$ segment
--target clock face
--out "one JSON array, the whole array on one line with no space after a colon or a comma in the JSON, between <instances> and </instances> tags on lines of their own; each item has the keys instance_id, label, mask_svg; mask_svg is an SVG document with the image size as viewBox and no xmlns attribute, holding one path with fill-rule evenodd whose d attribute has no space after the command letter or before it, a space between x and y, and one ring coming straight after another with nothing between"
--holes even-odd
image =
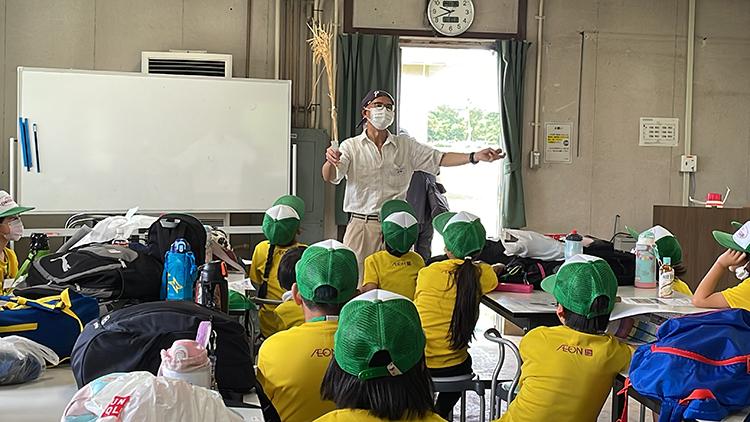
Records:
<instances>
[{"instance_id":1,"label":"clock face","mask_svg":"<svg viewBox=\"0 0 750 422\"><path fill-rule=\"evenodd\" d=\"M430 0L428 4L427 14L430 23L436 31L443 35L450 36L460 35L468 29L472 23L474 18L474 6L472 0Z\"/></svg>"}]
</instances>

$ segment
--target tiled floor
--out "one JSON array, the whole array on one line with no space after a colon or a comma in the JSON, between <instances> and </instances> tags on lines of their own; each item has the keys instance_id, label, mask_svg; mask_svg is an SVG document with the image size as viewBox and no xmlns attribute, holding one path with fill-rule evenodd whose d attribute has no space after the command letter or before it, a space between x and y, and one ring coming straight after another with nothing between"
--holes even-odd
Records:
<instances>
[{"instance_id":1,"label":"tiled floor","mask_svg":"<svg viewBox=\"0 0 750 422\"><path fill-rule=\"evenodd\" d=\"M469 351L472 357L474 372L483 379L490 379L497 361L498 347L484 338L484 332L495 325L495 314L482 305L479 320L475 333L476 337ZM479 422L479 401L477 396L472 393L467 393L467 422ZM514 359L508 356L500 375L500 379L509 379L513 376L516 366ZM610 422L611 397L609 397L600 414L597 422ZM631 399L630 404L629 422L638 422L640 405ZM454 411L454 420L458 422L461 408L457 405ZM507 336L517 344L521 338ZM647 410L646 421L650 422L652 420ZM489 394L486 399L489 409Z\"/></svg>"}]
</instances>

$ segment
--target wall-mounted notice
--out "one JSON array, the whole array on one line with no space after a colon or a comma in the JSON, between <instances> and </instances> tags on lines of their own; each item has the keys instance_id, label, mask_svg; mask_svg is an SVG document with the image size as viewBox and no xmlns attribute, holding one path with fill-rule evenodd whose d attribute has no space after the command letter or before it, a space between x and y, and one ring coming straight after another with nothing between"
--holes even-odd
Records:
<instances>
[{"instance_id":1,"label":"wall-mounted notice","mask_svg":"<svg viewBox=\"0 0 750 422\"><path fill-rule=\"evenodd\" d=\"M545 125L545 150L544 159L545 163L572 163L572 152L571 143L572 123L561 123L547 122Z\"/></svg>"},{"instance_id":2,"label":"wall-mounted notice","mask_svg":"<svg viewBox=\"0 0 750 422\"><path fill-rule=\"evenodd\" d=\"M673 147L677 146L679 137L678 134L679 118L673 118L640 117L640 131L639 146Z\"/></svg>"}]
</instances>

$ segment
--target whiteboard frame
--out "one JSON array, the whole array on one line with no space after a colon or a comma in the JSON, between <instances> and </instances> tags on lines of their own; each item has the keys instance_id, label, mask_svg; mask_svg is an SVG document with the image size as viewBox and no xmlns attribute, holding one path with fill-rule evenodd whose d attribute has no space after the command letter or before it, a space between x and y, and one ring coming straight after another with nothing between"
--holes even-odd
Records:
<instances>
[{"instance_id":1,"label":"whiteboard frame","mask_svg":"<svg viewBox=\"0 0 750 422\"><path fill-rule=\"evenodd\" d=\"M30 67L18 66L17 71L17 107L14 122L16 129L16 142L11 142L12 151L9 155L9 161L13 160L10 164L9 169L11 173L9 177L11 194L19 203L23 203L22 181L23 166L18 162L21 158L18 149L14 148L20 138L20 130L17 119L21 117L22 103L22 72L27 71L46 73L61 73L124 76L140 78L173 79L195 79L202 80L215 78L202 76L182 75L145 74L140 72L103 71L91 70L69 69ZM250 78L216 78L223 81L232 80L261 81L265 83L272 83L288 85L287 100L289 107L286 126L287 135L285 140L288 152L284 155L286 166L285 194L289 194L292 188L292 174L291 107L292 93L290 80ZM219 213L264 213L267 209L262 207L257 209L183 209L140 209L138 213L153 214L176 212L194 214ZM73 214L81 210L54 211L33 210L26 213L33 215L58 215ZM122 209L99 209L91 211L98 213L124 213L128 210Z\"/></svg>"}]
</instances>

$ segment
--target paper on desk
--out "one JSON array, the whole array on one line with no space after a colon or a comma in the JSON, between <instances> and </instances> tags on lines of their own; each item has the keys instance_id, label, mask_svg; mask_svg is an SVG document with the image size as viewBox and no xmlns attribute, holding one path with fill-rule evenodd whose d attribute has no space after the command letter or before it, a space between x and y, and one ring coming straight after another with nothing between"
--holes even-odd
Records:
<instances>
[{"instance_id":1,"label":"paper on desk","mask_svg":"<svg viewBox=\"0 0 750 422\"><path fill-rule=\"evenodd\" d=\"M656 313L687 314L698 313L708 311L708 309L694 307L689 298L674 298L670 299L639 297L622 298L622 302L616 303L610 317L610 321L614 321L619 319L641 314Z\"/></svg>"},{"instance_id":2,"label":"paper on desk","mask_svg":"<svg viewBox=\"0 0 750 422\"><path fill-rule=\"evenodd\" d=\"M610 317L610 323L607 332L622 341L633 346L637 346L655 341L658 328L667 320L677 314L690 314L708 311L708 309L693 307L690 298L685 297L669 298L637 297L629 298L622 298L622 302L616 303Z\"/></svg>"}]
</instances>

